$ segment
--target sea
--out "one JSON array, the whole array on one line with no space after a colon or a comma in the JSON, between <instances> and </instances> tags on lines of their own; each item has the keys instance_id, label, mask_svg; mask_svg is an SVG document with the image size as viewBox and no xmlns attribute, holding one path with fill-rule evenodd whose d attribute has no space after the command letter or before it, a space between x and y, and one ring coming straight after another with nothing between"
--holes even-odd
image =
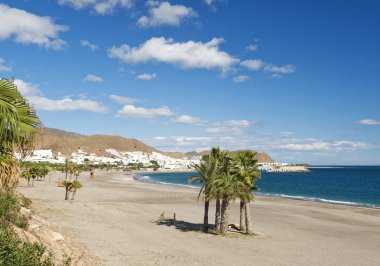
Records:
<instances>
[{"instance_id":1,"label":"sea","mask_svg":"<svg viewBox=\"0 0 380 266\"><path fill-rule=\"evenodd\" d=\"M310 172L279 173L267 172L262 172L261 178L256 183L259 189L252 193L259 195L297 199L338 204L359 206L375 208L380 208L380 166L309 166ZM188 178L197 174L194 172L171 172L169 173L156 172L140 174L137 177L140 181L145 182L185 186L198 188L201 186L196 183L189 184Z\"/></svg>"}]
</instances>

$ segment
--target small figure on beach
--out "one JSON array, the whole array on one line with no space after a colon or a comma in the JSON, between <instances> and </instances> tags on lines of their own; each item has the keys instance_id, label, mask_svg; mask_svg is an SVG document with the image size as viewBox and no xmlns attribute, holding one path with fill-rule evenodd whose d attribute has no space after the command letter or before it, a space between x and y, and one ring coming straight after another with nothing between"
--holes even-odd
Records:
<instances>
[{"instance_id":1,"label":"small figure on beach","mask_svg":"<svg viewBox=\"0 0 380 266\"><path fill-rule=\"evenodd\" d=\"M94 176L94 172L93 168L90 168L90 179L94 179L95 177Z\"/></svg>"}]
</instances>

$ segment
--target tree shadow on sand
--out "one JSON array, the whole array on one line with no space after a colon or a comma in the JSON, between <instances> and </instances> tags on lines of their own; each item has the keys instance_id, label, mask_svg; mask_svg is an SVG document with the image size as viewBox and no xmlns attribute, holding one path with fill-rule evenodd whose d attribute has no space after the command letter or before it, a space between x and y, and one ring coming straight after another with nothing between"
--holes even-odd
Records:
<instances>
[{"instance_id":1,"label":"tree shadow on sand","mask_svg":"<svg viewBox=\"0 0 380 266\"><path fill-rule=\"evenodd\" d=\"M202 232L202 228L203 224L199 223L193 223L185 221L178 220L171 218L167 218L159 217L161 218L154 222L158 225L164 225L170 227L174 227L174 228L183 232L192 232L190 231L197 232ZM210 224L209 227L209 233L215 234L214 233L213 228L214 226Z\"/></svg>"},{"instance_id":2,"label":"tree shadow on sand","mask_svg":"<svg viewBox=\"0 0 380 266\"><path fill-rule=\"evenodd\" d=\"M179 230L183 232L202 232L203 223L193 223L185 221L177 220L176 220L175 216L172 218L164 217L164 213L162 213L159 219L154 222L157 225L164 225L169 227L173 227L177 230ZM245 236L245 233L236 228L236 226L238 225L230 224L228 230L229 235L232 236L236 235L235 236L239 235L241 236ZM213 224L209 224L209 227L208 234L219 235L220 235L218 232L214 230L215 228ZM257 234L255 234L250 235L253 236Z\"/></svg>"}]
</instances>

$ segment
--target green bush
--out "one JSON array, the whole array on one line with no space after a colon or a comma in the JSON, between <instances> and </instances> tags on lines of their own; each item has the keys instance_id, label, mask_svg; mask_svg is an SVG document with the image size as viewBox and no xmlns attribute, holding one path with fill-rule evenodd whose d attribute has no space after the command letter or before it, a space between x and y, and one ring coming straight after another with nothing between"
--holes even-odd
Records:
<instances>
[{"instance_id":1,"label":"green bush","mask_svg":"<svg viewBox=\"0 0 380 266\"><path fill-rule=\"evenodd\" d=\"M16 196L9 192L4 191L0 192L0 218L2 222L15 225L18 227L22 228L26 228L28 225L28 217L25 216L20 213L21 206L20 202Z\"/></svg>"},{"instance_id":2,"label":"green bush","mask_svg":"<svg viewBox=\"0 0 380 266\"><path fill-rule=\"evenodd\" d=\"M5 191L0 191L0 265L9 266L13 265L32 266L45 266L54 265L51 255L45 252L45 247L39 243L31 243L22 241L13 230L13 225L22 228L26 228L28 223L28 218L20 213L21 204L19 199L12 193Z\"/></svg>"}]
</instances>

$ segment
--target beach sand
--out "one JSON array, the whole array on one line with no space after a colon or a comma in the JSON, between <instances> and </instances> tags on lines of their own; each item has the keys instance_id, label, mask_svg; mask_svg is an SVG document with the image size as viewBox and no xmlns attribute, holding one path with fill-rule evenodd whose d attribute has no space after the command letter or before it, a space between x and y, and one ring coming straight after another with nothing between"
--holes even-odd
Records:
<instances>
[{"instance_id":1,"label":"beach sand","mask_svg":"<svg viewBox=\"0 0 380 266\"><path fill-rule=\"evenodd\" d=\"M53 228L60 231L64 236L85 246L98 257L103 265L380 265L380 210L356 207L269 197L257 197L251 208L254 230L257 236L248 236L232 233L227 237L201 233L197 230L203 221L203 202L197 202L198 189L175 186L142 183L133 179L122 172L96 172L96 180L89 180L89 173L81 173L80 179L85 185L78 192L75 201L64 201L64 188L57 187L57 179L64 176L59 173L51 174L51 181L36 181L34 187L27 187L23 180L18 190L33 200L33 206L42 217L46 219ZM168 218L176 212L177 225L155 223L163 211ZM239 223L239 205L236 201L231 207L230 223ZM210 224L214 219L214 205L210 205Z\"/></svg>"}]
</instances>

